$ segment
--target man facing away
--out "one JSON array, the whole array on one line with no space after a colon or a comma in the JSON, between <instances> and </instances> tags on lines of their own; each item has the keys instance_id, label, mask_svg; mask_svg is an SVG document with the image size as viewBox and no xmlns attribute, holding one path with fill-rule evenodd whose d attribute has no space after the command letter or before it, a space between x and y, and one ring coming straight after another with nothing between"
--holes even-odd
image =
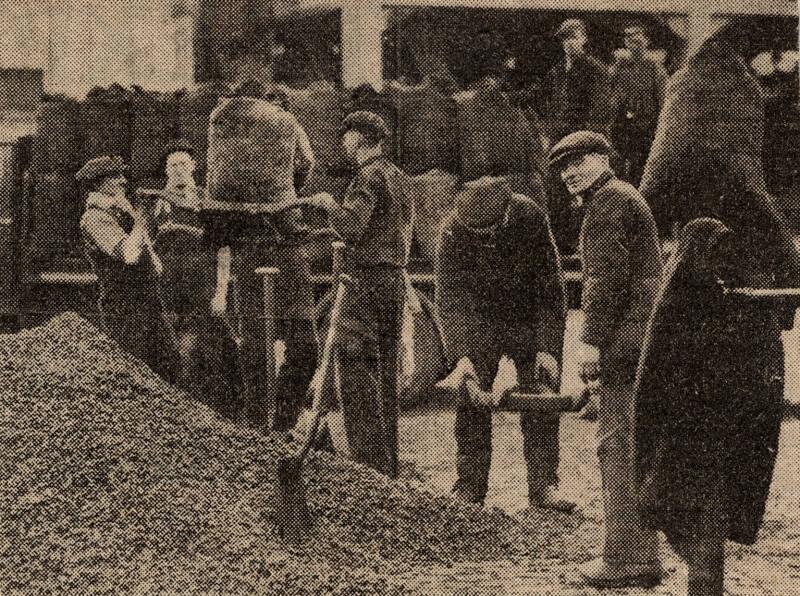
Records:
<instances>
[{"instance_id":1,"label":"man facing away","mask_svg":"<svg viewBox=\"0 0 800 596\"><path fill-rule=\"evenodd\" d=\"M372 112L358 111L347 116L341 129L343 147L347 157L357 168L341 204L328 194L316 195L314 205L328 212L331 225L347 244L345 270L358 283L345 300L336 357L337 381L341 389L345 428L352 458L390 476L398 474L398 359L403 310L408 284L406 271L411 241L413 206L403 189L403 172L384 155L384 143L390 134L382 118Z\"/></svg>"},{"instance_id":2,"label":"man facing away","mask_svg":"<svg viewBox=\"0 0 800 596\"><path fill-rule=\"evenodd\" d=\"M654 137L660 111L664 101L665 89L668 76L664 66L647 54L650 42L644 25L639 22L629 22L624 29L624 42L629 55L618 58L611 69L611 140L625 162L627 171L625 179L635 186L639 185L643 171Z\"/></svg>"},{"instance_id":3,"label":"man facing away","mask_svg":"<svg viewBox=\"0 0 800 596\"><path fill-rule=\"evenodd\" d=\"M661 581L657 533L644 528L639 517L634 472L632 403L636 370L647 323L657 294L662 265L656 225L649 207L639 192L632 186L616 178L609 165L610 143L602 134L587 131L580 131L567 136L554 146L549 155L550 166L559 172L570 194L585 202L585 213L580 234L580 243L583 266L582 306L585 318L581 339L594 350L582 365L584 379L600 378L598 449L603 489L605 543L602 557L585 565L582 570L587 583L595 587L653 586Z\"/></svg>"},{"instance_id":4,"label":"man facing away","mask_svg":"<svg viewBox=\"0 0 800 596\"><path fill-rule=\"evenodd\" d=\"M531 199L514 193L504 176L484 176L466 183L457 198L456 209L443 222L437 249L436 268L436 294L448 360L452 367L465 367L482 392L491 390L504 357L512 360L518 372L518 384L531 388L541 379L540 369L544 369L549 390L558 391L566 312L566 300L560 259L545 211ZM482 504L487 492L491 458L492 413L487 404L476 404L466 399L456 408L457 478L453 491L459 499ZM531 506L570 512L576 505L557 496L559 453L559 415L526 413L520 416Z\"/></svg>"},{"instance_id":5,"label":"man facing away","mask_svg":"<svg viewBox=\"0 0 800 596\"><path fill-rule=\"evenodd\" d=\"M223 242L231 247L231 274L235 276L242 330L241 363L247 414L251 424L263 429L267 414L264 410L268 388L262 281L255 270L262 267L276 267L280 270L275 289L275 312L278 336L286 343L286 361L277 378L275 392L277 409L273 425L273 430L285 430L293 425L303 405L307 388L316 367L317 348L313 320L313 290L306 251L300 242L299 212L295 210L275 216L251 217L245 226L232 226ZM314 164L313 153L306 134L293 115L263 98L265 92L259 83L243 83L232 97L222 99L211 115L208 157L208 195L214 200L250 203L278 202L296 198L298 188L302 188Z\"/></svg>"}]
</instances>

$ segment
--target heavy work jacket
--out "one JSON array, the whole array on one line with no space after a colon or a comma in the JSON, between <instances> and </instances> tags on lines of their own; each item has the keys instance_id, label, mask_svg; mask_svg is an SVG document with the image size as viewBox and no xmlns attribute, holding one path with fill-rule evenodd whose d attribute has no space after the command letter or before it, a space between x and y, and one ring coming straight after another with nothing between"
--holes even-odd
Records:
<instances>
[{"instance_id":1,"label":"heavy work jacket","mask_svg":"<svg viewBox=\"0 0 800 596\"><path fill-rule=\"evenodd\" d=\"M477 230L461 223L454 212L442 224L436 256L436 299L440 315L447 359L452 366L464 356L471 359L482 382L490 386L500 357L505 354L514 359L518 366L532 364L538 351L550 353L557 361L561 360L565 325L566 301L560 260L545 212L536 203L520 195L511 195L509 190L508 206L503 220L493 229Z\"/></svg>"},{"instance_id":2,"label":"heavy work jacket","mask_svg":"<svg viewBox=\"0 0 800 596\"><path fill-rule=\"evenodd\" d=\"M545 131L553 145L568 134L581 130L592 130L605 133L608 125L608 108L609 74L607 66L588 54L575 59L571 68L567 71L565 60L561 60L548 72L543 84L543 95L541 102L545 117Z\"/></svg>"},{"instance_id":3,"label":"heavy work jacket","mask_svg":"<svg viewBox=\"0 0 800 596\"><path fill-rule=\"evenodd\" d=\"M407 265L411 243L413 208L411 201L404 191L403 172L384 156L377 156L361 165L347 190L340 208L330 211L330 224L344 240L347 246L348 267L361 268L384 266L403 268Z\"/></svg>"},{"instance_id":4,"label":"heavy work jacket","mask_svg":"<svg viewBox=\"0 0 800 596\"><path fill-rule=\"evenodd\" d=\"M585 316L581 341L599 348L603 374L606 380L632 381L646 325L657 293L662 263L656 226L647 203L633 186L618 179L610 171L603 175L583 194L586 210L580 234L580 243L583 266L582 306Z\"/></svg>"}]
</instances>

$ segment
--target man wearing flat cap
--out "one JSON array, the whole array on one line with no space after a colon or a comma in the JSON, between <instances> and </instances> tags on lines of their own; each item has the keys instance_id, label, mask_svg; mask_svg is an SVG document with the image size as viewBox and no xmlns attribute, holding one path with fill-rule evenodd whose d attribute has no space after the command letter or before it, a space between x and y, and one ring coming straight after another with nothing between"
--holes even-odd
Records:
<instances>
[{"instance_id":1,"label":"man wearing flat cap","mask_svg":"<svg viewBox=\"0 0 800 596\"><path fill-rule=\"evenodd\" d=\"M564 21L553 34L563 48L562 58L551 68L542 82L537 103L537 108L542 118L547 150L568 134L581 130L606 131L609 118L608 114L610 81L608 67L585 50L588 39L586 24L582 20L571 18ZM580 223L580 211L571 206L568 195L557 176L548 176L547 183L551 219L559 247L565 252L574 252Z\"/></svg>"},{"instance_id":2,"label":"man wearing flat cap","mask_svg":"<svg viewBox=\"0 0 800 596\"><path fill-rule=\"evenodd\" d=\"M542 382L552 391L559 391L566 312L566 299L560 259L545 211L533 200L515 193L505 177L493 172L466 183L456 199L456 208L443 222L438 242L436 260L436 296L448 362L457 378L459 368L465 371L454 387L463 395L464 390L499 393L498 384L532 388ZM457 407L455 427L458 479L453 489L455 495L464 501L482 504L487 493L491 459L492 413L489 405L471 395ZM559 415L524 412L520 416L527 473L530 506L570 512L576 505L558 496L559 434Z\"/></svg>"},{"instance_id":3,"label":"man wearing flat cap","mask_svg":"<svg viewBox=\"0 0 800 596\"><path fill-rule=\"evenodd\" d=\"M133 207L126 196L126 175L127 167L121 158L105 156L90 160L76 173L76 180L90 186L85 211L79 224L86 252L99 281L99 308L109 335L118 342L121 347L142 360L167 381L175 382L177 378L179 359L174 333L165 318L164 309L159 289L159 277L164 269L161 261L154 251L148 229L151 225L145 212Z\"/></svg>"},{"instance_id":4,"label":"man wearing flat cap","mask_svg":"<svg viewBox=\"0 0 800 596\"><path fill-rule=\"evenodd\" d=\"M585 316L581 337L591 353L582 364L582 375L585 380L600 378L598 450L603 487L605 522L604 556L581 569L586 581L596 587L617 587L658 584L661 576L656 532L643 527L638 513L634 473L634 455L632 451L632 404L636 370L647 323L657 294L662 264L656 224L649 207L639 192L631 185L618 179L609 166L610 143L603 135L589 131L579 131L564 138L551 149L549 156L550 167L559 173L569 193L586 204L580 235L580 243L583 266L582 308Z\"/></svg>"},{"instance_id":5,"label":"man wearing flat cap","mask_svg":"<svg viewBox=\"0 0 800 596\"><path fill-rule=\"evenodd\" d=\"M585 47L588 41L586 26L581 19L566 19L554 33L563 48L563 57L548 73L543 84L544 95L541 107L545 120L545 132L551 146L568 134L581 130L605 131L608 124L608 106L609 72L605 64L587 53Z\"/></svg>"},{"instance_id":6,"label":"man wearing flat cap","mask_svg":"<svg viewBox=\"0 0 800 596\"><path fill-rule=\"evenodd\" d=\"M404 173L384 155L384 148L389 132L382 117L367 111L356 111L347 116L340 130L345 154L356 168L356 173L347 190L341 204L328 194L316 195L315 205L328 211L331 225L347 244L345 269L359 284L349 295L344 306L336 357L346 433L352 458L390 476L396 476L398 471L398 358L403 309L407 291L411 292L406 272L411 242L413 205L403 188Z\"/></svg>"}]
</instances>

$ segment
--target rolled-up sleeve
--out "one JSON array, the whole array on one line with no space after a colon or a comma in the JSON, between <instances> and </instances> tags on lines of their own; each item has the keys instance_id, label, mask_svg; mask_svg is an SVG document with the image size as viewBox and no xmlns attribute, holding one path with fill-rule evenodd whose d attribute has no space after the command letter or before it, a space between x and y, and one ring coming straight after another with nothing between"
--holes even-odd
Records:
<instances>
[{"instance_id":1,"label":"rolled-up sleeve","mask_svg":"<svg viewBox=\"0 0 800 596\"><path fill-rule=\"evenodd\" d=\"M296 189L301 189L306 183L315 165L315 156L307 134L303 127L299 123L295 122L297 141L294 164L294 181Z\"/></svg>"},{"instance_id":2,"label":"rolled-up sleeve","mask_svg":"<svg viewBox=\"0 0 800 596\"><path fill-rule=\"evenodd\" d=\"M629 252L625 242L625 232L622 220L624 209L622 202L615 197L608 196L603 198L597 196L587 212L583 237L582 253L584 270L583 279L582 304L585 318L582 334L582 342L598 347L607 346L620 324L627 296L630 260Z\"/></svg>"},{"instance_id":3,"label":"rolled-up sleeve","mask_svg":"<svg viewBox=\"0 0 800 596\"><path fill-rule=\"evenodd\" d=\"M83 215L80 222L81 233L85 242L95 247L102 252L110 256L121 258L121 246L127 235L111 214L98 209L88 209Z\"/></svg>"}]
</instances>

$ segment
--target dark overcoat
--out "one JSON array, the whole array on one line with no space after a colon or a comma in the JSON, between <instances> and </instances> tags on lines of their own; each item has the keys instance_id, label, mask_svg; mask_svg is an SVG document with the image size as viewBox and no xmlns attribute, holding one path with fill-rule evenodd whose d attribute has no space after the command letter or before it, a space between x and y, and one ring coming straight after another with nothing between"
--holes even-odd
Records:
<instances>
[{"instance_id":1,"label":"dark overcoat","mask_svg":"<svg viewBox=\"0 0 800 596\"><path fill-rule=\"evenodd\" d=\"M490 387L501 355L510 356L520 367L532 364L538 351L550 353L560 363L562 353L566 311L564 283L559 257L545 212L533 201L520 195L512 195L508 187L509 198L505 216L492 230L478 230L464 225L454 213L445 219L441 229L436 261L436 294L448 362L453 365L464 356L471 359L486 389Z\"/></svg>"},{"instance_id":2,"label":"dark overcoat","mask_svg":"<svg viewBox=\"0 0 800 596\"><path fill-rule=\"evenodd\" d=\"M636 475L640 493L640 511L646 524L663 531L673 543L685 541L709 514L726 524L728 539L748 544L754 542L763 516L777 451L782 409L783 373L780 310L765 304L724 295L721 282L730 287L764 287L772 276L759 236L734 230L715 219L695 219L683 229L676 252L668 263L660 293L648 328L637 375L635 406ZM751 196L751 209L768 220L770 210L758 209L759 202Z\"/></svg>"},{"instance_id":3,"label":"dark overcoat","mask_svg":"<svg viewBox=\"0 0 800 596\"><path fill-rule=\"evenodd\" d=\"M647 203L634 187L618 179L609 171L595 182L584 194L586 210L580 236L583 272L582 307L585 317L581 340L599 349L601 369L604 382L632 382L646 327L658 288L662 262L656 226Z\"/></svg>"}]
</instances>

